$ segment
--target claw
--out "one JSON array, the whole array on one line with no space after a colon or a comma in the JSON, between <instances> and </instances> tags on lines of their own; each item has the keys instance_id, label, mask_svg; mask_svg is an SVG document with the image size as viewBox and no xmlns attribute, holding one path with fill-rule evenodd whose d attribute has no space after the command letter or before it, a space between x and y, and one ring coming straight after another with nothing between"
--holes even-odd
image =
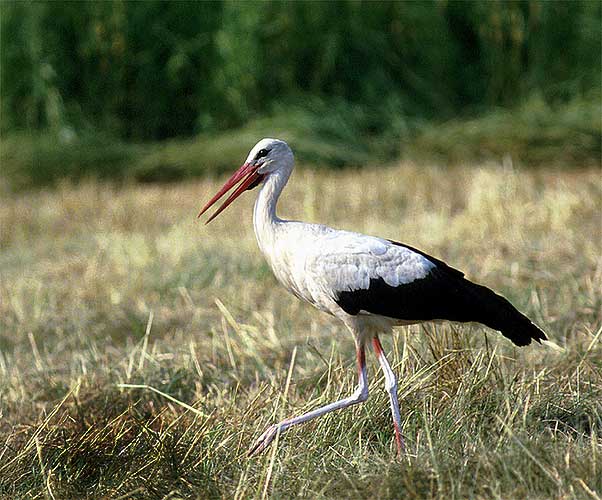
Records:
<instances>
[{"instance_id":1,"label":"claw","mask_svg":"<svg viewBox=\"0 0 602 500\"><path fill-rule=\"evenodd\" d=\"M248 453L248 457L254 456L259 454L265 450L269 444L273 441L276 436L278 432L278 425L272 425L259 437L253 446L249 449Z\"/></svg>"}]
</instances>

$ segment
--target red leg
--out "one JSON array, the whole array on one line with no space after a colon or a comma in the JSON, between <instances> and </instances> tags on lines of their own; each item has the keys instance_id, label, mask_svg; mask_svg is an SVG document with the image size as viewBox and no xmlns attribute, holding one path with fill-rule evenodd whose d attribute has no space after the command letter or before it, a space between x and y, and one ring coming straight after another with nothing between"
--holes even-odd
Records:
<instances>
[{"instance_id":1,"label":"red leg","mask_svg":"<svg viewBox=\"0 0 602 500\"><path fill-rule=\"evenodd\" d=\"M393 419L397 448L400 457L405 451L405 447L402 432L400 413L397 392L397 380L387 360L381 343L378 336L374 336L372 340L373 349L378 359L385 378L385 387L389 395L392 415Z\"/></svg>"}]
</instances>

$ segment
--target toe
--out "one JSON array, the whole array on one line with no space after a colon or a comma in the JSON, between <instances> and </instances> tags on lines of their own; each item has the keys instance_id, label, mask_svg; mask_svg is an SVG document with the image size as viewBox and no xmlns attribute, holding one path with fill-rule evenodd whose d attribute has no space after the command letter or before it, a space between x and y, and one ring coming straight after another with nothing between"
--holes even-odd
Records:
<instances>
[{"instance_id":1,"label":"toe","mask_svg":"<svg viewBox=\"0 0 602 500\"><path fill-rule=\"evenodd\" d=\"M253 446L249 449L248 456L256 455L260 453L265 450L275 437L278 429L276 425L272 425L259 437Z\"/></svg>"}]
</instances>

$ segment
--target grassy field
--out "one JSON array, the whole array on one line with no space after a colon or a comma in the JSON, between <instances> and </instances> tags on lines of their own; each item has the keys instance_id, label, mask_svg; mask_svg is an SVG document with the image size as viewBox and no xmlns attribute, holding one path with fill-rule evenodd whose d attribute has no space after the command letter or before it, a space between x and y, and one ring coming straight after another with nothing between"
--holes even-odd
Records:
<instances>
[{"instance_id":1,"label":"grassy field","mask_svg":"<svg viewBox=\"0 0 602 500\"><path fill-rule=\"evenodd\" d=\"M381 169L327 173L297 170L281 202L280 214L393 238L418 247L464 270L469 277L499 290L542 327L561 350L538 345L518 349L500 335L483 327L442 324L405 328L383 340L400 380L399 394L409 455L396 460L387 396L374 357L370 356L371 397L367 403L295 428L259 458L246 459L246 451L267 425L286 415L299 413L351 393L355 383L353 344L343 326L282 291L256 248L251 224L252 196L247 195L207 228L194 220L199 206L218 188L218 181L198 181L179 184L116 187L98 182L3 197L0 207L0 497L5 498L447 498L601 499L602 493L602 284L601 233L602 193L599 171L582 169L517 171L510 166L486 165L445 170L408 164Z\"/></svg>"}]
</instances>

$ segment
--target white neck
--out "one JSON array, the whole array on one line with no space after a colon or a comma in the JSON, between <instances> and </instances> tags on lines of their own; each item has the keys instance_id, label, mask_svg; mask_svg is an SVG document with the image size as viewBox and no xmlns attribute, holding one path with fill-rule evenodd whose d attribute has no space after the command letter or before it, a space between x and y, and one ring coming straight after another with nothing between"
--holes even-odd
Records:
<instances>
[{"instance_id":1,"label":"white neck","mask_svg":"<svg viewBox=\"0 0 602 500\"><path fill-rule=\"evenodd\" d=\"M256 237L260 248L263 253L269 252L269 249L273 247L275 234L278 224L283 222L276 214L276 208L279 197L290 176L291 171L281 170L269 174L261 187L254 206L253 220Z\"/></svg>"}]
</instances>

